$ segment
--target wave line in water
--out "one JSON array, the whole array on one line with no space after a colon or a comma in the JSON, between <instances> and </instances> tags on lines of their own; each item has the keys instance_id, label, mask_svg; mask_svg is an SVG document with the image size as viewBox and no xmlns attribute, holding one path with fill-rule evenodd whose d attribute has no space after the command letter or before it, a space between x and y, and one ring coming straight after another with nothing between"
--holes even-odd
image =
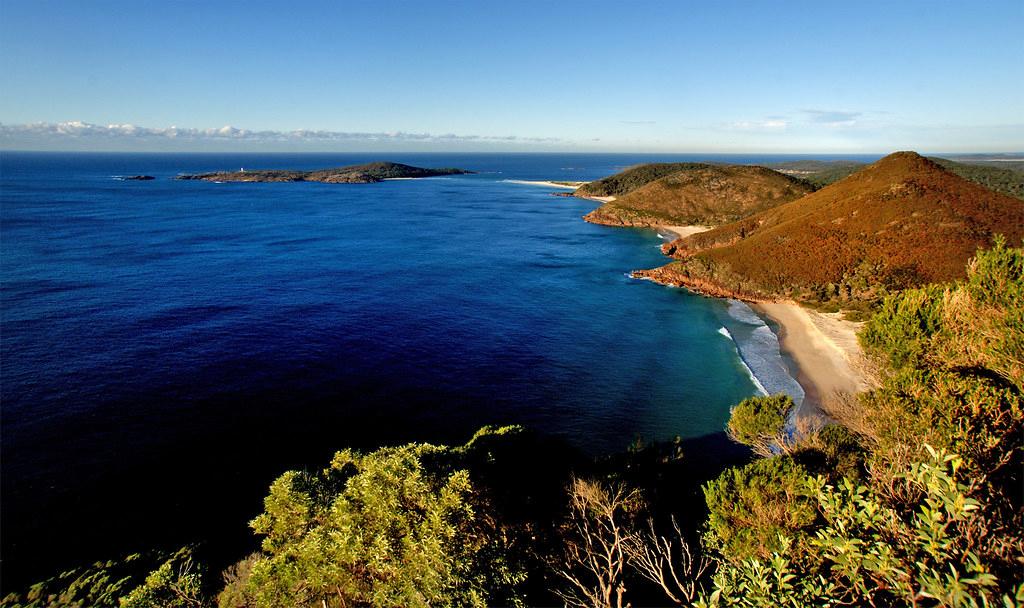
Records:
<instances>
[{"instance_id":1,"label":"wave line in water","mask_svg":"<svg viewBox=\"0 0 1024 608\"><path fill-rule=\"evenodd\" d=\"M722 335L731 341L736 349L737 355L743 368L746 372L749 378L756 388L763 396L767 396L770 394L740 354L738 346L734 338L729 330L723 326L719 328L718 333Z\"/></svg>"},{"instance_id":2,"label":"wave line in water","mask_svg":"<svg viewBox=\"0 0 1024 608\"><path fill-rule=\"evenodd\" d=\"M804 401L805 393L798 381L791 375L782 357L780 344L778 338L761 318L748 306L740 301L730 300L728 310L729 317L739 323L729 335L735 344L741 361L749 373L756 388L764 395L783 393L789 395L798 407Z\"/></svg>"}]
</instances>

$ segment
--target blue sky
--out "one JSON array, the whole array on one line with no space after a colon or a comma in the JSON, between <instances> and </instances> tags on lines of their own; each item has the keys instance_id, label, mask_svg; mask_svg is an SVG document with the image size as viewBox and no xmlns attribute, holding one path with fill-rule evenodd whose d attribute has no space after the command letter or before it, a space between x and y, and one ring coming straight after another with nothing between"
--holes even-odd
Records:
<instances>
[{"instance_id":1,"label":"blue sky","mask_svg":"<svg viewBox=\"0 0 1024 608\"><path fill-rule=\"evenodd\" d=\"M723 152L885 152L897 149L952 152L1024 150L1024 2L788 2L527 2L380 2L77 2L0 0L0 147L27 149L266 150L533 150Z\"/></svg>"}]
</instances>

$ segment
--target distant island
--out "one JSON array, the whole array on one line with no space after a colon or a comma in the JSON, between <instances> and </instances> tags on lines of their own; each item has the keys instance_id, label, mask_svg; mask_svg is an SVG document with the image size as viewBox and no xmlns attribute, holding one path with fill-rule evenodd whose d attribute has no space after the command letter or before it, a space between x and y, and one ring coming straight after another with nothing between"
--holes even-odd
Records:
<instances>
[{"instance_id":1,"label":"distant island","mask_svg":"<svg viewBox=\"0 0 1024 608\"><path fill-rule=\"evenodd\" d=\"M254 170L241 169L235 172L215 172L196 174L182 174L175 178L181 180L196 180L216 182L311 182L334 183L374 183L390 179L409 179L474 173L471 171L454 168L422 168L399 163L379 161L365 164L309 171L268 169Z\"/></svg>"}]
</instances>

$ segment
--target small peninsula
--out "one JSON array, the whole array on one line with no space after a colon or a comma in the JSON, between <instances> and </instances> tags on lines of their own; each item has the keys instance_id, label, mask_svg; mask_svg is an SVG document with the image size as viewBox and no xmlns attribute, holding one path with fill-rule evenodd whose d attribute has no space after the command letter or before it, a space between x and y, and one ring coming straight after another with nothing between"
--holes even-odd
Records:
<instances>
[{"instance_id":1,"label":"small peninsula","mask_svg":"<svg viewBox=\"0 0 1024 608\"><path fill-rule=\"evenodd\" d=\"M234 172L215 172L196 174L182 174L175 178L181 180L195 180L217 182L310 182L333 183L374 183L391 179L410 179L452 175L471 174L472 171L453 168L423 168L399 163L379 161L365 164L309 171L265 169L257 170L247 170L243 168Z\"/></svg>"}]
</instances>

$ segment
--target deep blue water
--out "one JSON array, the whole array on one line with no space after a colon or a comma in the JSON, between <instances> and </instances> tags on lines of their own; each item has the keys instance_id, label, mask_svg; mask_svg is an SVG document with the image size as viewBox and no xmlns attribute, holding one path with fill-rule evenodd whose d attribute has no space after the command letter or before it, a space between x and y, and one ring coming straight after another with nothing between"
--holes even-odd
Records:
<instances>
[{"instance_id":1,"label":"deep blue water","mask_svg":"<svg viewBox=\"0 0 1024 608\"><path fill-rule=\"evenodd\" d=\"M388 159L424 166L454 166L479 171L474 175L362 185L298 184L218 184L170 180L178 172L246 168L319 168L380 159L361 155L90 155L4 153L0 158L0 211L3 559L7 583L50 575L53 568L164 544L242 536L270 481L288 467L321 466L338 448L420 440L460 443L483 424L518 423L568 440L593 454L621 449L635 438L700 437L722 431L730 406L757 390L724 327L741 343L757 328L723 302L627 278L627 271L664 264L654 231L600 227L579 220L594 204L503 179L595 179L652 157L608 155L388 155ZM155 182L118 182L113 175L155 174ZM786 383L785 373L766 380Z\"/></svg>"}]
</instances>

